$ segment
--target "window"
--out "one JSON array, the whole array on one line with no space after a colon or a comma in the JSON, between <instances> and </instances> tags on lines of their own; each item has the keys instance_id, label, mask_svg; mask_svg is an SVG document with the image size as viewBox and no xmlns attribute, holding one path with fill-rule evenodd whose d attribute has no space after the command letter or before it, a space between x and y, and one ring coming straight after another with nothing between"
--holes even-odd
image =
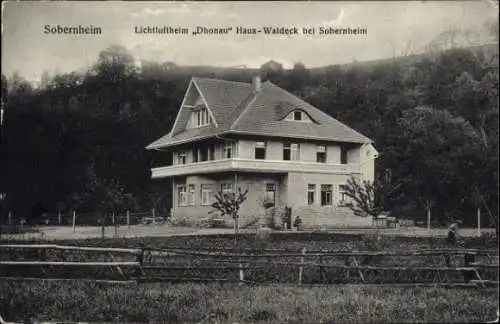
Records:
<instances>
[{"instance_id":1,"label":"window","mask_svg":"<svg viewBox=\"0 0 500 324\"><path fill-rule=\"evenodd\" d=\"M288 121L310 122L311 122L311 120L308 115L304 111L298 110L294 110L287 115L285 119Z\"/></svg>"},{"instance_id":2,"label":"window","mask_svg":"<svg viewBox=\"0 0 500 324\"><path fill-rule=\"evenodd\" d=\"M230 159L228 158L232 158L233 154L232 153L233 147L233 143L231 142L226 142L223 147L223 158Z\"/></svg>"},{"instance_id":3,"label":"window","mask_svg":"<svg viewBox=\"0 0 500 324\"><path fill-rule=\"evenodd\" d=\"M329 184L322 184L321 187L321 205L324 206L331 206L332 204L332 197L333 185Z\"/></svg>"},{"instance_id":4,"label":"window","mask_svg":"<svg viewBox=\"0 0 500 324\"><path fill-rule=\"evenodd\" d=\"M186 153L184 152L181 152L177 153L177 164L186 164Z\"/></svg>"},{"instance_id":5,"label":"window","mask_svg":"<svg viewBox=\"0 0 500 324\"><path fill-rule=\"evenodd\" d=\"M324 145L317 145L317 149L316 158L317 162L322 163L326 163L326 146Z\"/></svg>"},{"instance_id":6,"label":"window","mask_svg":"<svg viewBox=\"0 0 500 324\"><path fill-rule=\"evenodd\" d=\"M201 205L210 205L212 204L213 194L213 186L210 184L202 184L201 187Z\"/></svg>"},{"instance_id":7,"label":"window","mask_svg":"<svg viewBox=\"0 0 500 324\"><path fill-rule=\"evenodd\" d=\"M181 206L186 206L188 203L186 187L185 185L182 185L178 186L178 205Z\"/></svg>"},{"instance_id":8,"label":"window","mask_svg":"<svg viewBox=\"0 0 500 324\"><path fill-rule=\"evenodd\" d=\"M188 187L188 205L192 205L191 206L195 205L195 186L192 184L191 183Z\"/></svg>"},{"instance_id":9,"label":"window","mask_svg":"<svg viewBox=\"0 0 500 324\"><path fill-rule=\"evenodd\" d=\"M308 197L308 205L314 205L315 200L316 186L315 184L308 184L307 199Z\"/></svg>"},{"instance_id":10,"label":"window","mask_svg":"<svg viewBox=\"0 0 500 324\"><path fill-rule=\"evenodd\" d=\"M283 153L283 160L296 160L294 161L300 160L300 155L299 144L295 143L290 143L292 144L284 144Z\"/></svg>"},{"instance_id":11,"label":"window","mask_svg":"<svg viewBox=\"0 0 500 324\"><path fill-rule=\"evenodd\" d=\"M348 157L347 152L348 154L348 150L345 146L341 146L340 148L341 152L340 161L341 164L347 164Z\"/></svg>"},{"instance_id":12,"label":"window","mask_svg":"<svg viewBox=\"0 0 500 324\"><path fill-rule=\"evenodd\" d=\"M233 192L233 188L232 183L222 183L221 186L221 190L223 194L228 194Z\"/></svg>"},{"instance_id":13,"label":"window","mask_svg":"<svg viewBox=\"0 0 500 324\"><path fill-rule=\"evenodd\" d=\"M200 152L200 162L206 161L208 160L209 152L209 148L201 148L199 154Z\"/></svg>"},{"instance_id":14,"label":"window","mask_svg":"<svg viewBox=\"0 0 500 324\"><path fill-rule=\"evenodd\" d=\"M195 163L199 161L198 156L198 150L197 148L193 148L192 151L192 162Z\"/></svg>"},{"instance_id":15,"label":"window","mask_svg":"<svg viewBox=\"0 0 500 324\"><path fill-rule=\"evenodd\" d=\"M213 144L209 146L209 160L215 160L215 144L214 146Z\"/></svg>"},{"instance_id":16,"label":"window","mask_svg":"<svg viewBox=\"0 0 500 324\"><path fill-rule=\"evenodd\" d=\"M255 147L255 159L265 159L266 151L266 143L264 142L256 142Z\"/></svg>"},{"instance_id":17,"label":"window","mask_svg":"<svg viewBox=\"0 0 500 324\"><path fill-rule=\"evenodd\" d=\"M272 207L275 206L275 198L276 188L276 184L272 183L268 183L267 185L266 183L266 191L264 201L265 206L266 204L266 208Z\"/></svg>"},{"instance_id":18,"label":"window","mask_svg":"<svg viewBox=\"0 0 500 324\"><path fill-rule=\"evenodd\" d=\"M199 110L195 110L192 112L193 120L194 118L193 124L194 122L195 127L207 126L207 125L211 124L212 120L207 108L203 107L201 108L196 108Z\"/></svg>"},{"instance_id":19,"label":"window","mask_svg":"<svg viewBox=\"0 0 500 324\"><path fill-rule=\"evenodd\" d=\"M339 185L339 202L339 206L344 206L347 204L351 202L351 200L349 196L348 197L346 193L347 191L347 185Z\"/></svg>"}]
</instances>

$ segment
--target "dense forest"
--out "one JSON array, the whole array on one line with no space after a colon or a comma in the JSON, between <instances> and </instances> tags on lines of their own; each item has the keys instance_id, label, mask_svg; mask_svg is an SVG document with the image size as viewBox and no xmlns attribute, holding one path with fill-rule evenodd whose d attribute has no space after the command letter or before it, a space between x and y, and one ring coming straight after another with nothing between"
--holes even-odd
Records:
<instances>
[{"instance_id":1,"label":"dense forest","mask_svg":"<svg viewBox=\"0 0 500 324\"><path fill-rule=\"evenodd\" d=\"M144 150L146 145L168 132L173 123L191 76L211 77L249 82L256 73L289 91L374 140L380 155L376 162L377 177L382 177L393 184L397 192L389 208L397 215L416 218L425 217L425 206L431 204L435 220L459 219L474 225L476 208L481 208L492 224L498 219L498 50L493 52L461 48L381 61L375 64L356 64L330 66L319 69L309 69L299 62L290 70L254 70L243 68L182 67L170 62L161 63L145 62L139 67L135 59L124 47L115 45L101 51L94 65L86 71L50 76L45 72L39 86L34 86L16 74L8 78L2 74L2 103L5 110L0 141L0 212L4 221L8 212L34 219L43 211L71 210L90 211L157 209L166 214L170 207L169 188L164 182L150 180L150 168L164 163L168 157Z\"/></svg>"}]
</instances>

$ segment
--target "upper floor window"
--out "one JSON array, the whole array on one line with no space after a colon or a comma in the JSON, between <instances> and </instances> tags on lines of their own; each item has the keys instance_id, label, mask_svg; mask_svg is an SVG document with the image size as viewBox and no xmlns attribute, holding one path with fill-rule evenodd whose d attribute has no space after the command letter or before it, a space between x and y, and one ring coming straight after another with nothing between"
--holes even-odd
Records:
<instances>
[{"instance_id":1,"label":"upper floor window","mask_svg":"<svg viewBox=\"0 0 500 324\"><path fill-rule=\"evenodd\" d=\"M255 159L265 159L266 153L266 143L264 142L256 142L255 145Z\"/></svg>"},{"instance_id":2,"label":"upper floor window","mask_svg":"<svg viewBox=\"0 0 500 324\"><path fill-rule=\"evenodd\" d=\"M192 150L192 162L195 163L199 161L198 150L198 148L194 147Z\"/></svg>"},{"instance_id":3,"label":"upper floor window","mask_svg":"<svg viewBox=\"0 0 500 324\"><path fill-rule=\"evenodd\" d=\"M215 145L211 144L209 147L209 160L215 160Z\"/></svg>"},{"instance_id":4,"label":"upper floor window","mask_svg":"<svg viewBox=\"0 0 500 324\"><path fill-rule=\"evenodd\" d=\"M200 162L207 161L209 158L209 148L207 147L202 147L204 148L200 148L199 151L200 159L199 157Z\"/></svg>"},{"instance_id":5,"label":"upper floor window","mask_svg":"<svg viewBox=\"0 0 500 324\"><path fill-rule=\"evenodd\" d=\"M299 144L295 143L285 143L283 149L283 160L293 160L295 161L300 160L300 148Z\"/></svg>"},{"instance_id":6,"label":"upper floor window","mask_svg":"<svg viewBox=\"0 0 500 324\"><path fill-rule=\"evenodd\" d=\"M326 163L326 146L324 145L317 145L316 161L320 163Z\"/></svg>"},{"instance_id":7,"label":"upper floor window","mask_svg":"<svg viewBox=\"0 0 500 324\"><path fill-rule=\"evenodd\" d=\"M231 142L227 142L223 144L223 159L228 159L233 157L233 145L235 145Z\"/></svg>"},{"instance_id":8,"label":"upper floor window","mask_svg":"<svg viewBox=\"0 0 500 324\"><path fill-rule=\"evenodd\" d=\"M341 146L340 149L340 163L343 164L347 164L348 162L348 150L345 146Z\"/></svg>"},{"instance_id":9,"label":"upper floor window","mask_svg":"<svg viewBox=\"0 0 500 324\"><path fill-rule=\"evenodd\" d=\"M184 152L181 152L177 153L177 164L186 164L186 153Z\"/></svg>"}]
</instances>

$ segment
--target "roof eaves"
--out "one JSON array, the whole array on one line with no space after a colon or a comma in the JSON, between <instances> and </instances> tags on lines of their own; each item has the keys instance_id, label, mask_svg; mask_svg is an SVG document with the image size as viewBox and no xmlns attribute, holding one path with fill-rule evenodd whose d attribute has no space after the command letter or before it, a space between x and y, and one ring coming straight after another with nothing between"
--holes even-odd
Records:
<instances>
[{"instance_id":1,"label":"roof eaves","mask_svg":"<svg viewBox=\"0 0 500 324\"><path fill-rule=\"evenodd\" d=\"M161 148L165 148L179 145L192 142L197 140L215 137L222 134L216 133L213 134L197 136L182 140L169 142L170 143L166 143L155 145L151 144L146 147L148 150Z\"/></svg>"},{"instance_id":2,"label":"roof eaves","mask_svg":"<svg viewBox=\"0 0 500 324\"><path fill-rule=\"evenodd\" d=\"M195 78L191 78L187 89L184 95L184 97L179 110L177 114L176 118L172 127L172 131L169 134L170 139L173 135L173 130L174 130L180 116L182 108L183 108L189 92L193 83L193 79Z\"/></svg>"},{"instance_id":3,"label":"roof eaves","mask_svg":"<svg viewBox=\"0 0 500 324\"><path fill-rule=\"evenodd\" d=\"M233 133L245 135L260 135L272 137L296 138L305 139L309 139L321 141L342 142L356 143L363 144L371 144L375 142L365 136L362 135L360 136L366 140L354 140L350 139L340 138L328 137L330 138L323 137L303 135L293 135L281 133L256 132L254 132L236 130L231 130L227 133Z\"/></svg>"}]
</instances>

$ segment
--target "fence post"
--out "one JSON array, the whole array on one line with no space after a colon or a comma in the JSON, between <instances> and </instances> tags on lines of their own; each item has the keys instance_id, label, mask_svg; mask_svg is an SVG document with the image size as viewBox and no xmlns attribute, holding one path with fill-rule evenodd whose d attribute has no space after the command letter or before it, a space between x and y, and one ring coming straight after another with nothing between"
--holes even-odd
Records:
<instances>
[{"instance_id":1,"label":"fence post","mask_svg":"<svg viewBox=\"0 0 500 324\"><path fill-rule=\"evenodd\" d=\"M303 270L304 256L306 253L306 248L304 247L302 251L302 255L303 255L300 262L301 264L299 268L299 277L298 282L300 286L302 284L303 274Z\"/></svg>"},{"instance_id":2,"label":"fence post","mask_svg":"<svg viewBox=\"0 0 500 324\"><path fill-rule=\"evenodd\" d=\"M319 270L319 283L322 284L323 282L323 258L321 255L319 261L320 261Z\"/></svg>"},{"instance_id":3,"label":"fence post","mask_svg":"<svg viewBox=\"0 0 500 324\"><path fill-rule=\"evenodd\" d=\"M115 213L113 210L112 215L112 220L114 228L115 233L115 237L119 237L118 236L117 228L118 228L115 218Z\"/></svg>"},{"instance_id":4,"label":"fence post","mask_svg":"<svg viewBox=\"0 0 500 324\"><path fill-rule=\"evenodd\" d=\"M239 267L239 282L240 280L239 284L242 285L244 280L244 273L242 264L240 262Z\"/></svg>"},{"instance_id":5,"label":"fence post","mask_svg":"<svg viewBox=\"0 0 500 324\"><path fill-rule=\"evenodd\" d=\"M128 209L126 212L127 224L128 228L130 228L130 212Z\"/></svg>"},{"instance_id":6,"label":"fence post","mask_svg":"<svg viewBox=\"0 0 500 324\"><path fill-rule=\"evenodd\" d=\"M105 237L105 224L106 218L104 213L101 213L101 238L104 239Z\"/></svg>"},{"instance_id":7,"label":"fence post","mask_svg":"<svg viewBox=\"0 0 500 324\"><path fill-rule=\"evenodd\" d=\"M58 224L61 225L62 221L62 215L60 210L58 210Z\"/></svg>"},{"instance_id":8,"label":"fence post","mask_svg":"<svg viewBox=\"0 0 500 324\"><path fill-rule=\"evenodd\" d=\"M138 256L137 260L139 263L139 265L136 271L137 281L139 282L141 278L142 271L142 267L144 259L144 255L145 251L144 248L143 248Z\"/></svg>"},{"instance_id":9,"label":"fence post","mask_svg":"<svg viewBox=\"0 0 500 324\"><path fill-rule=\"evenodd\" d=\"M76 212L77 211L73 210L73 217L72 221L73 233L75 233L76 229Z\"/></svg>"},{"instance_id":10,"label":"fence post","mask_svg":"<svg viewBox=\"0 0 500 324\"><path fill-rule=\"evenodd\" d=\"M477 232L478 236L481 236L481 209L479 208L477 208L477 224L478 222L477 228Z\"/></svg>"},{"instance_id":11,"label":"fence post","mask_svg":"<svg viewBox=\"0 0 500 324\"><path fill-rule=\"evenodd\" d=\"M155 210L156 209L152 208L152 214L153 222L151 223L156 224Z\"/></svg>"},{"instance_id":12,"label":"fence post","mask_svg":"<svg viewBox=\"0 0 500 324\"><path fill-rule=\"evenodd\" d=\"M349 256L347 255L345 258L345 266L348 267L350 266ZM348 268L346 268L346 278L348 282L350 278L350 269Z\"/></svg>"}]
</instances>

